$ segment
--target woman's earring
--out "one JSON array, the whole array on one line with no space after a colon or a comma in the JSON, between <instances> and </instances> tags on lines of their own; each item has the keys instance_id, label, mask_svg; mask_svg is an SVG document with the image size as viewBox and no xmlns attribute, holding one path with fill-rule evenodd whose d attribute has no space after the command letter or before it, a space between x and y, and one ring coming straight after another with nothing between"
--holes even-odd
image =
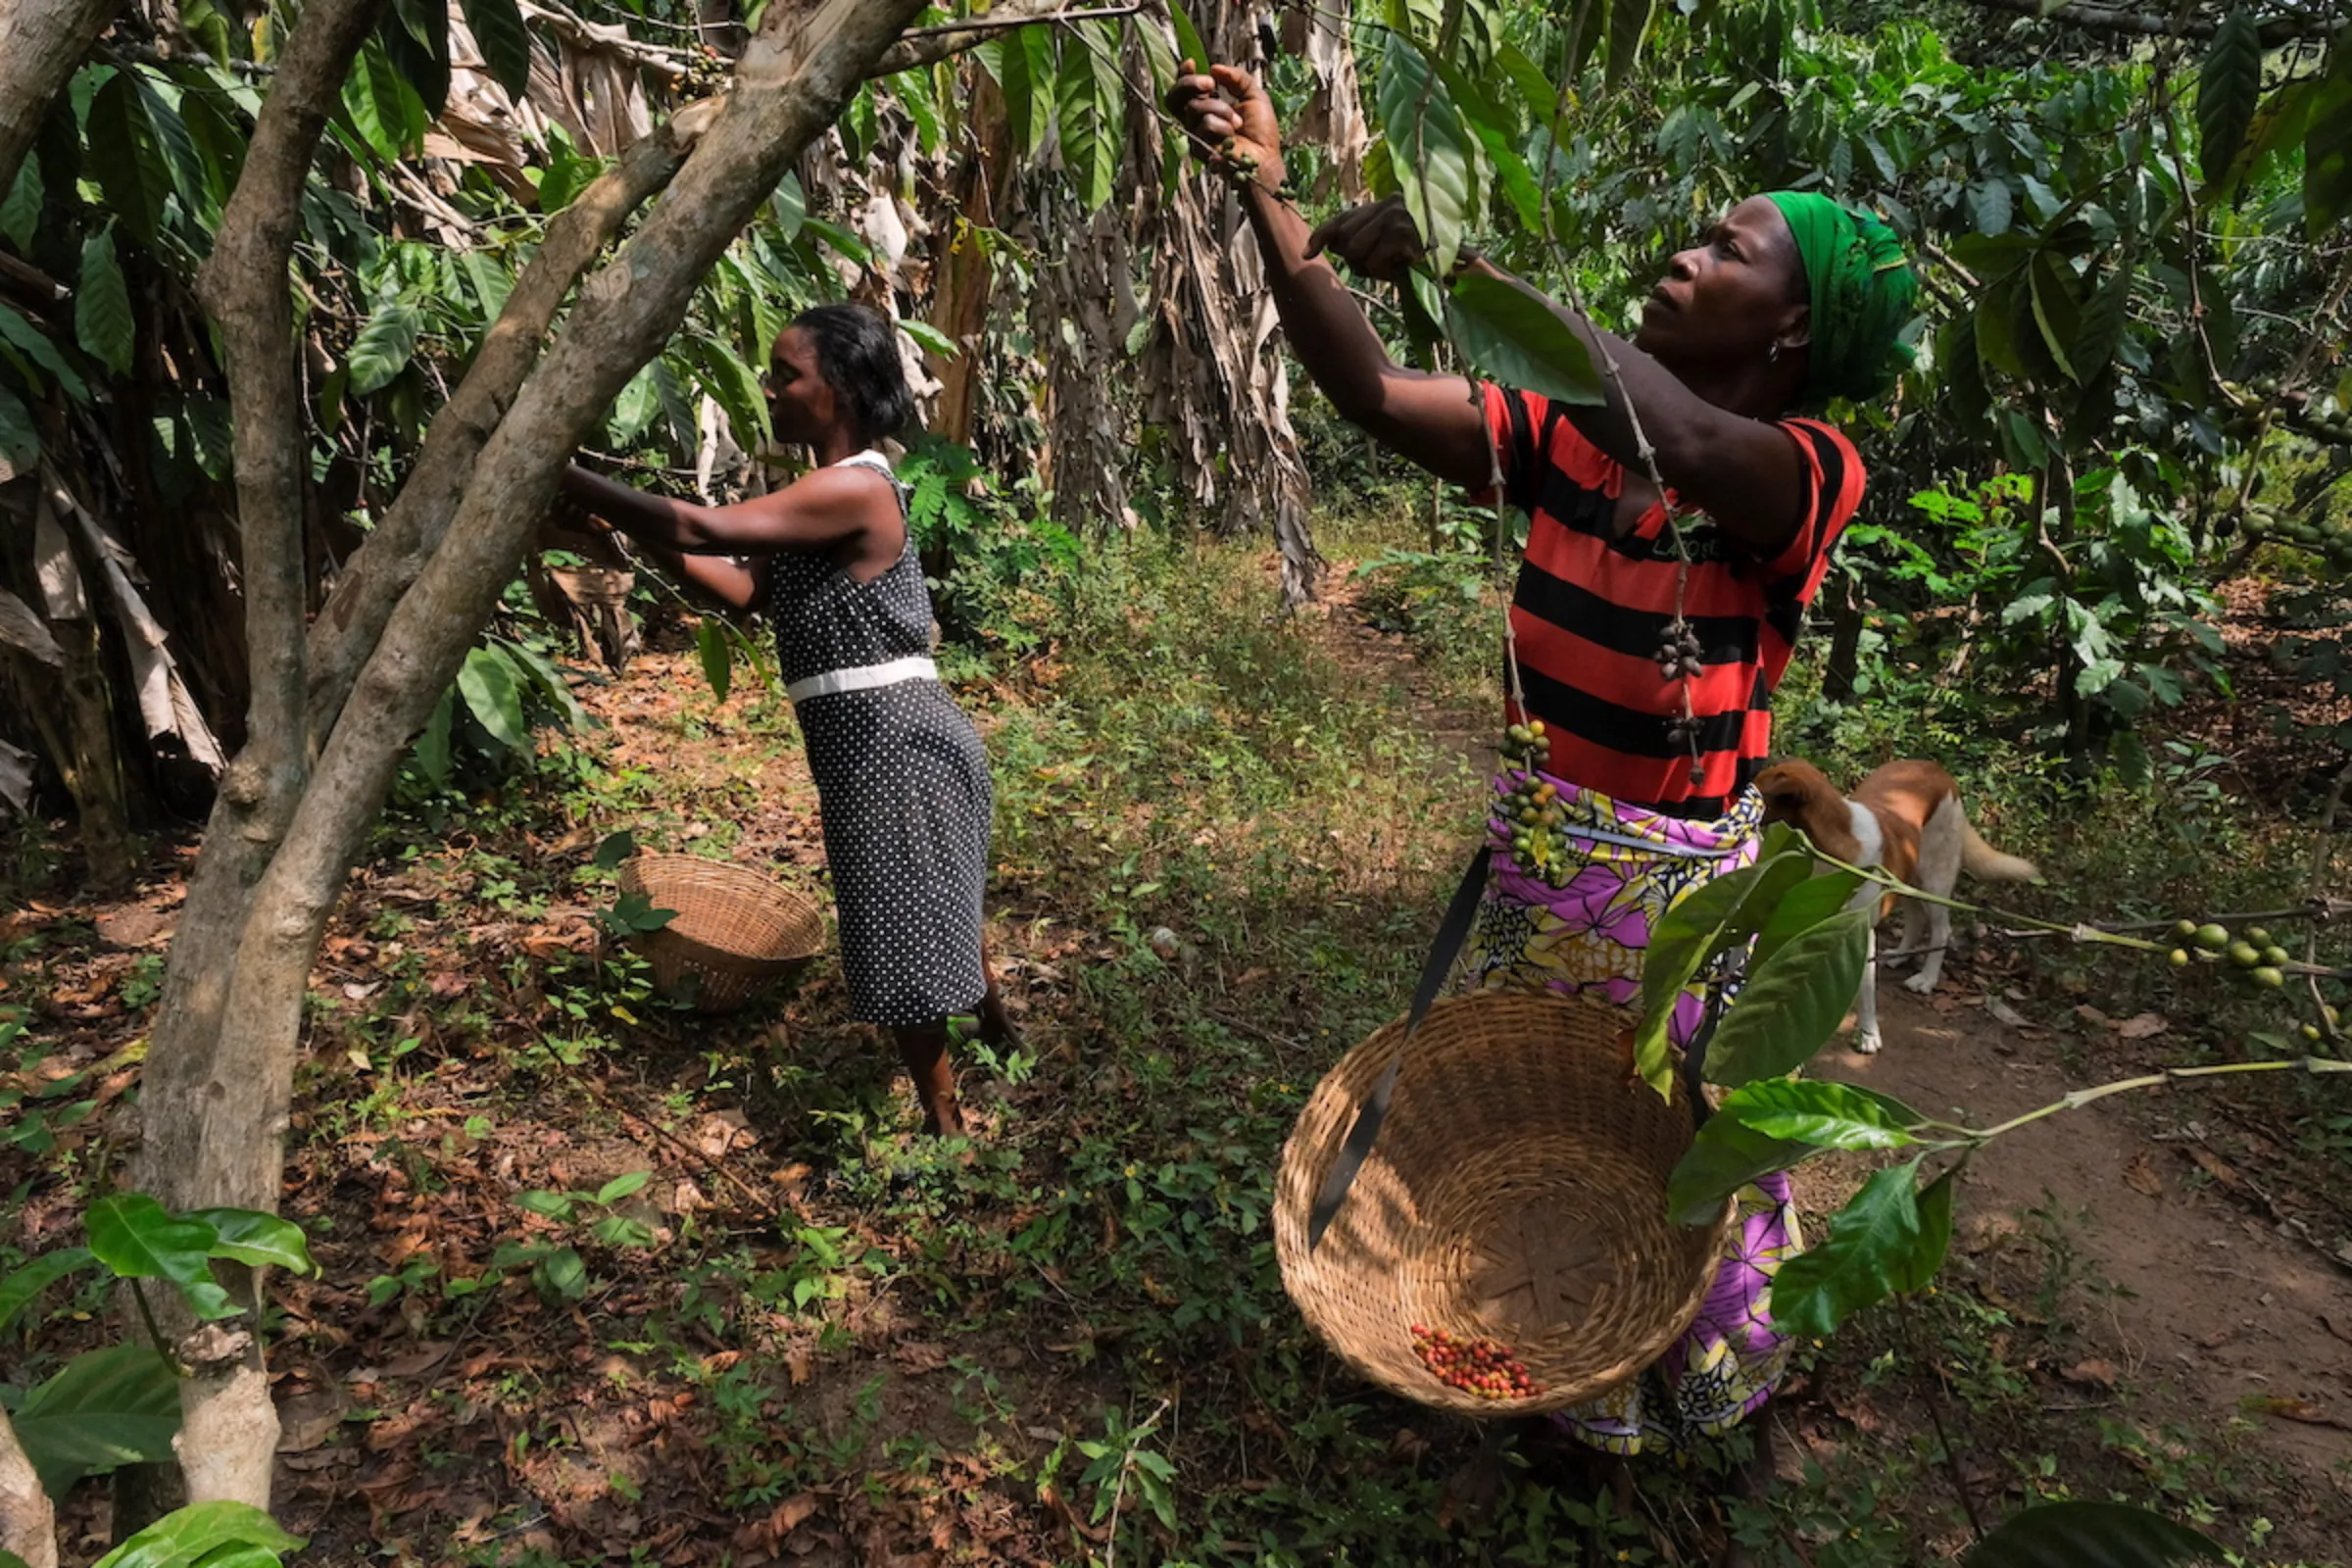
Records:
<instances>
[{"instance_id":1,"label":"woman's earring","mask_svg":"<svg viewBox=\"0 0 2352 1568\"><path fill-rule=\"evenodd\" d=\"M1769 363L1777 364L1782 354L1782 347L1778 340L1774 340L1769 347L1767 358Z\"/></svg>"}]
</instances>

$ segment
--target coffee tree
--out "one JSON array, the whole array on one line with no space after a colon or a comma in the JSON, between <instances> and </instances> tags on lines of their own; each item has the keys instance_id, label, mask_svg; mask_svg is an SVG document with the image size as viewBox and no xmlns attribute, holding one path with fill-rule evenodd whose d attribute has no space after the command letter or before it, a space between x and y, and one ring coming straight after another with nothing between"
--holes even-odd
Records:
<instances>
[{"instance_id":1,"label":"coffee tree","mask_svg":"<svg viewBox=\"0 0 2352 1568\"><path fill-rule=\"evenodd\" d=\"M1930 24L1905 19L1850 31L1804 0L1731 6L1430 4L1388 5L1377 16L1375 185L1400 192L1430 240L1433 266L1401 305L1414 330L1446 329L1474 366L1555 394L1594 396L1598 382L1575 338L1544 330L1478 281L1442 290L1435 280L1467 239L1554 294L1575 290L1605 324L1625 318L1674 243L1744 194L1780 186L1816 188L1882 213L1906 237L1934 304L1918 363L1889 414L1833 411L1873 424L1874 488L1882 498L1971 486L1996 466L2024 482L2020 525L1997 560L1955 556L1934 529L1905 529L1940 556L1941 590L1997 601L1996 648L2023 680L2045 673L2060 694L2050 739L2086 766L2103 753L2144 769L2134 723L2218 673L2209 586L2240 528L2325 558L2346 554L2324 517L2352 393L2337 380L2343 332L2330 329L2352 277L2345 133L2352 62L2337 7L2186 11L2135 21L2118 48L2116 13L2064 6L2019 23L2047 45L2017 64L1982 38L1964 61ZM1963 6L1950 19L1980 31L1994 18ZM1891 608L1929 609L1892 584Z\"/></svg>"}]
</instances>

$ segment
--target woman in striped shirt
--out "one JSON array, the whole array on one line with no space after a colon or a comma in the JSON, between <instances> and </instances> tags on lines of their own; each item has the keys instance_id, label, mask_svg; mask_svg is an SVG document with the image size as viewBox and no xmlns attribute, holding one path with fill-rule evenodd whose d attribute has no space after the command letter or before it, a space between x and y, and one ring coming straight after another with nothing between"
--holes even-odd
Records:
<instances>
[{"instance_id":1,"label":"woman in striped shirt","mask_svg":"<svg viewBox=\"0 0 2352 1568\"><path fill-rule=\"evenodd\" d=\"M1539 725L1549 752L1535 762L1567 815L1560 853L1520 853L1501 802L1527 775L1510 767L1495 782L1494 867L1471 957L1478 983L1638 999L1641 959L1656 918L1699 882L1753 861L1762 809L1750 782L1769 760L1770 703L1835 542L1861 499L1863 466L1843 433L1796 410L1879 395L1899 370L1916 283L1890 230L1821 196L1785 193L1743 201L1667 265L1630 343L1553 304L1566 325L1617 368L1603 404L1586 406L1397 367L1322 251L1374 277L1396 281L1424 253L1410 217L1396 200L1350 211L1313 230L1273 193L1283 179L1274 108L1253 78L1224 66L1178 79L1170 106L1240 190L1292 349L1343 416L1433 473L1529 514L1530 533L1509 614L1509 723ZM1695 1433L1721 1433L1765 1401L1786 1366L1788 1347L1769 1322L1769 1277L1798 1245L1786 1176L1770 1176L1742 1195L1743 1223L1694 1327L1656 1366L1613 1396L1565 1417L1576 1436L1618 1454L1679 1448ZM1673 1039L1688 1043L1725 999L1727 976L1709 976L1678 1003ZM1645 437L1664 495L1639 453ZM1504 276L1475 257L1463 266Z\"/></svg>"}]
</instances>

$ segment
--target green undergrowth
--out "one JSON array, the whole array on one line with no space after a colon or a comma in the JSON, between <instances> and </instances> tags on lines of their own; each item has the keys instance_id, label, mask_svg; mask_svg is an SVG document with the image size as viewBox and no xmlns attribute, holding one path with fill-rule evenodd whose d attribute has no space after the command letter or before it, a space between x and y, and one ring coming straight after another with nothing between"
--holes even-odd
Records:
<instances>
[{"instance_id":1,"label":"green undergrowth","mask_svg":"<svg viewBox=\"0 0 2352 1568\"><path fill-rule=\"evenodd\" d=\"M985 1130L969 1147L919 1140L887 1045L851 1023L829 959L761 1008L709 1020L662 1004L639 960L587 935L614 893L593 854L607 836L753 859L821 890L810 798L788 705L747 678L722 706L687 658L655 659L592 702L608 719L486 792L413 797L394 811L328 945L297 1108L289 1211L310 1227L324 1280L287 1285L286 1388L340 1390L345 1412L286 1494L330 1560L562 1565L630 1560L620 1542L663 1539L642 1561L751 1562L808 1543L819 1563L944 1542L952 1561L1185 1566L1690 1563L1737 1537L1769 1568L1898 1568L1956 1556L1969 1540L1960 1490L1990 1519L2038 1496L2129 1497L2206 1524L2254 1562L2298 1560L2269 1547L2276 1482L2228 1433L2151 1433L2131 1421L2129 1386L2099 1414L2051 1412L2048 1376L2096 1301L2062 1278L2028 1316L1989 1303L1966 1277L1906 1312L1877 1311L1802 1358L1800 1385L1774 1412L1788 1482L1768 1505L1730 1501L1722 1478L1750 1441L1739 1433L1683 1464L1642 1462L1619 1492L1536 1424L1490 1434L1369 1390L1312 1339L1281 1291L1268 1219L1282 1140L1314 1082L1343 1050L1401 1010L1446 893L1476 833L1482 786L1389 674L1366 670L1315 616L1285 616L1260 551L1142 531L1033 577L997 606L1025 657L952 647L946 668L986 735L998 800L989 934L1028 1033L1020 1048L956 1047L966 1095ZM1947 750L1990 837L2054 868L2044 911L2098 865L2097 836L2146 816L1967 743ZM102 1140L7 1158L16 1213L89 1176ZM1830 735L1842 762L1936 735L1809 725L1800 693L1792 733ZM17 996L88 931L1 951ZM2157 850L2098 874L2186 874ZM1368 549L1383 525L1357 518L1336 536ZM1489 1487L1462 1479L1487 1441ZM29 1346L28 1376L65 1348Z\"/></svg>"}]
</instances>

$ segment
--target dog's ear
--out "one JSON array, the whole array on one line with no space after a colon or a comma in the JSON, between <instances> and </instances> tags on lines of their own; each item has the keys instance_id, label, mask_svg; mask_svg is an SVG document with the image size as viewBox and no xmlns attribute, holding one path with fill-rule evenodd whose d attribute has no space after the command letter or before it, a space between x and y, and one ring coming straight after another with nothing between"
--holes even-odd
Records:
<instances>
[{"instance_id":1,"label":"dog's ear","mask_svg":"<svg viewBox=\"0 0 2352 1568\"><path fill-rule=\"evenodd\" d=\"M1758 773L1754 782L1764 802L1764 817L1766 821L1792 821L1801 817L1811 801L1812 791L1802 772L1782 760Z\"/></svg>"}]
</instances>

